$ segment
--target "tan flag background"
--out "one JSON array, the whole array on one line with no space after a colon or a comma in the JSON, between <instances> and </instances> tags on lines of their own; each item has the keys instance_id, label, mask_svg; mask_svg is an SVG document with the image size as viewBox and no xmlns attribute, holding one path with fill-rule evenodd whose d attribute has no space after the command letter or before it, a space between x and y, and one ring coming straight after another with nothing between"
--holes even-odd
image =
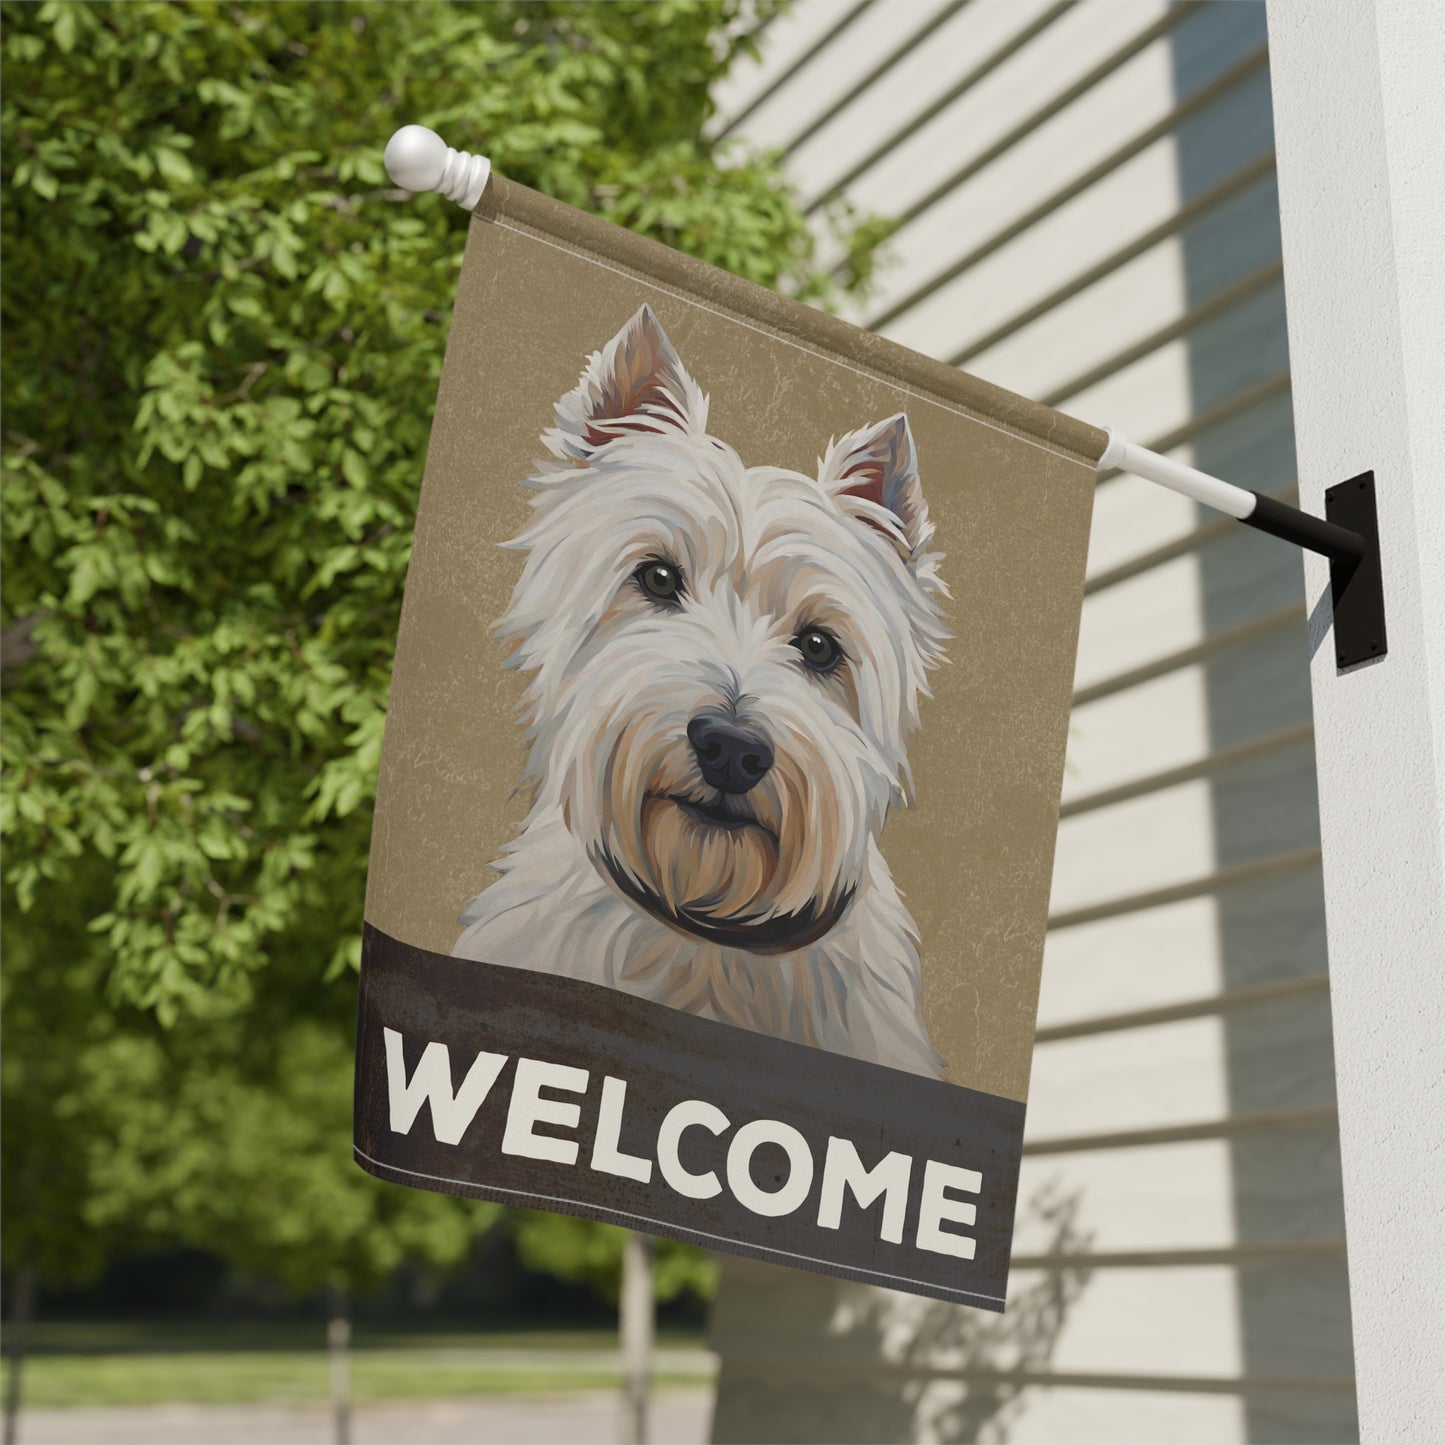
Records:
<instances>
[{"instance_id":1,"label":"tan flag background","mask_svg":"<svg viewBox=\"0 0 1445 1445\"><path fill-rule=\"evenodd\" d=\"M1103 433L495 177L473 218L437 407L397 653L373 840L358 1049L357 1155L364 1167L394 1181L584 1214L767 1259L1002 1309L1095 471Z\"/></svg>"}]
</instances>

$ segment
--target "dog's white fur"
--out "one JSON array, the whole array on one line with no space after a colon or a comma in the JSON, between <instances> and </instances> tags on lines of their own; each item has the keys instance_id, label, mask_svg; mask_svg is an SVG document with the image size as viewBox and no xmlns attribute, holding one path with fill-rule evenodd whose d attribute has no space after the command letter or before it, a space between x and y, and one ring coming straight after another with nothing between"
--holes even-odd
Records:
<instances>
[{"instance_id":1,"label":"dog's white fur","mask_svg":"<svg viewBox=\"0 0 1445 1445\"><path fill-rule=\"evenodd\" d=\"M510 546L525 552L524 570L499 629L506 665L528 674L524 708L533 804L521 832L492 866L502 876L467 906L454 955L582 978L731 1024L937 1077L944 1068L921 1023L918 936L876 842L889 811L906 805L911 784L905 744L946 636L937 610L943 589L907 419L900 415L832 442L815 478L773 467L745 467L735 450L706 433L708 402L645 305L589 364L542 438L554 457L532 475L534 520ZM775 762L746 794L720 793L704 781L686 729L703 712L767 736ZM808 668L793 640L808 629L826 628L842 646L843 662L828 674ZM682 570L684 593L663 605L639 585L639 569L660 560Z\"/></svg>"}]
</instances>

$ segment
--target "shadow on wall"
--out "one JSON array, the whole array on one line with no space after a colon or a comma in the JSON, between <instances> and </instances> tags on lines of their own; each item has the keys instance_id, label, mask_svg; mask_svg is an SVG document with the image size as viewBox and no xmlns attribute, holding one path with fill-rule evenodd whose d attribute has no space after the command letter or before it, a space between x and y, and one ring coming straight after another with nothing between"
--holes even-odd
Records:
<instances>
[{"instance_id":1,"label":"shadow on wall","mask_svg":"<svg viewBox=\"0 0 1445 1445\"><path fill-rule=\"evenodd\" d=\"M1245 880L1216 894L1222 990L1289 983L1291 994L1222 1011L1230 1116L1256 1121L1230 1135L1235 1239L1262 1253L1234 1270L1242 1369L1245 1380L1299 1381L1298 1387L1242 1391L1246 1438L1261 1445L1358 1440L1337 1126L1330 1122L1290 1122L1291 1111L1333 1106L1335 1097L1313 744L1296 739L1209 778L1217 868L1246 869ZM1193 437L1194 465L1249 488L1283 495L1296 481L1276 183L1271 171L1180 236L1187 304L1192 307L1235 285L1247 296L1194 328L1186 338L1193 414L1224 408L1219 423ZM1198 552L1203 625L1211 636L1265 617L1278 621L1248 642L1218 652L1204 667L1211 751L1294 729L1311 718L1306 611L1299 551L1249 528L1236 528ZM1262 70L1182 126L1177 137L1180 200L1185 203L1273 149L1269 74ZM1171 39L1176 97L1184 98L1267 40L1264 4L1209 4L1180 24ZM1283 855L1294 865L1248 877L1249 866ZM1256 400L1229 415L1234 399L1252 391Z\"/></svg>"},{"instance_id":2,"label":"shadow on wall","mask_svg":"<svg viewBox=\"0 0 1445 1445\"><path fill-rule=\"evenodd\" d=\"M1007 1375L1031 1376L1048 1369L1066 1318L1089 1276L1082 1260L1091 1238L1077 1226L1080 1194L1064 1192L1055 1181L1020 1207L1020 1234L1048 1241L1044 1256L1060 1261L1056 1267L1017 1272L1005 1315L947 1305L919 1297L732 1258L725 1259L713 1336L726 1342L711 1438L737 1445L755 1441L893 1442L907 1440L1005 1442L1024 1386ZM731 1318L730 1301L742 1302L738 1318Z\"/></svg>"}]
</instances>

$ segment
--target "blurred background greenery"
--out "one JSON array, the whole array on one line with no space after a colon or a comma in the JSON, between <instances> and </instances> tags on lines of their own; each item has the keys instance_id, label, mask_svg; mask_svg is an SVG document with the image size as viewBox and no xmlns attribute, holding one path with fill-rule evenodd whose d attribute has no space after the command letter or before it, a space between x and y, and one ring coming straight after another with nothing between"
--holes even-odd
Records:
<instances>
[{"instance_id":1,"label":"blurred background greenery","mask_svg":"<svg viewBox=\"0 0 1445 1445\"><path fill-rule=\"evenodd\" d=\"M541 3L4 3L3 18L3 1077L3 1258L12 1397L26 1337L56 1357L32 1378L41 1399L136 1394L137 1355L111 1387L96 1361L117 1351L205 1344L240 1361L248 1345L320 1346L320 1319L355 1312L362 1334L606 1325L616 1292L622 1236L608 1227L401 1189L366 1177L350 1160L352 1038L370 810L411 527L466 218L436 197L412 201L386 182L380 152L398 124L423 122L522 182L757 281L822 305L867 285L883 223L834 211L821 224L848 259L828 270L775 158L709 140L710 91L777 7L769 0ZM713 1274L697 1251L663 1245L655 1281L678 1329L697 1329ZM416 1366L377 1375L376 1389L417 1390ZM66 1376L65 1353L91 1361L83 1375Z\"/></svg>"}]
</instances>

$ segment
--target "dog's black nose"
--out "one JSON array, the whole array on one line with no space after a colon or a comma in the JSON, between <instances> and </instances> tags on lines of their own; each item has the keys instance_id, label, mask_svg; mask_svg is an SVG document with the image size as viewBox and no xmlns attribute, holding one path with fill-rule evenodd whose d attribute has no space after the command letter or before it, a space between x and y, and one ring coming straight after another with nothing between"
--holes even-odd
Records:
<instances>
[{"instance_id":1,"label":"dog's black nose","mask_svg":"<svg viewBox=\"0 0 1445 1445\"><path fill-rule=\"evenodd\" d=\"M774 754L767 740L760 735L714 717L703 715L690 720L687 733L705 783L725 793L744 794L757 785L773 765Z\"/></svg>"}]
</instances>

